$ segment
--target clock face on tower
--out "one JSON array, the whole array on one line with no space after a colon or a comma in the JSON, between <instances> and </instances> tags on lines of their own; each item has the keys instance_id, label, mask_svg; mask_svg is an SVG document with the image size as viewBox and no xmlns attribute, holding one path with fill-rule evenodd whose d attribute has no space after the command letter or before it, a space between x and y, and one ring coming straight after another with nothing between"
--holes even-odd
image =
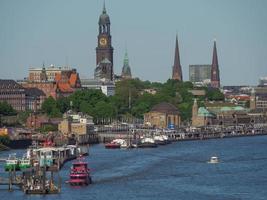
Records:
<instances>
[{"instance_id":1,"label":"clock face on tower","mask_svg":"<svg viewBox=\"0 0 267 200\"><path fill-rule=\"evenodd\" d=\"M106 46L107 44L107 39L105 38L100 38L100 40L99 41L101 46Z\"/></svg>"}]
</instances>

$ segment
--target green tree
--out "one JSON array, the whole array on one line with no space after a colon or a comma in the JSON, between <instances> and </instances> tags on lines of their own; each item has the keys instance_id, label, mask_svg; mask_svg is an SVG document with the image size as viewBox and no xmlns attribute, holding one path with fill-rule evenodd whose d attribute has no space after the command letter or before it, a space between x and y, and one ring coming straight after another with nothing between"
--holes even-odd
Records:
<instances>
[{"instance_id":1,"label":"green tree","mask_svg":"<svg viewBox=\"0 0 267 200\"><path fill-rule=\"evenodd\" d=\"M51 97L49 97L44 101L42 105L41 110L45 113L50 117L60 117L62 116L62 112L61 114L60 110L57 105L57 101L50 96Z\"/></svg>"},{"instance_id":2,"label":"green tree","mask_svg":"<svg viewBox=\"0 0 267 200\"><path fill-rule=\"evenodd\" d=\"M12 106L5 101L4 102L0 102L0 114L9 116L12 115L16 115L16 111L14 110Z\"/></svg>"},{"instance_id":3,"label":"green tree","mask_svg":"<svg viewBox=\"0 0 267 200\"><path fill-rule=\"evenodd\" d=\"M99 122L110 122L113 117L115 117L116 113L116 111L112 104L103 101L99 101L101 102L96 103L94 110L94 116L96 121Z\"/></svg>"},{"instance_id":4,"label":"green tree","mask_svg":"<svg viewBox=\"0 0 267 200\"><path fill-rule=\"evenodd\" d=\"M79 110L80 112L85 113L92 116L96 115L94 113L94 108L90 103L86 101L82 101L80 105Z\"/></svg>"},{"instance_id":5,"label":"green tree","mask_svg":"<svg viewBox=\"0 0 267 200\"><path fill-rule=\"evenodd\" d=\"M64 113L70 109L70 102L69 98L63 97L62 97L58 99L57 98L56 103L58 105L56 105L58 109L59 109L61 113Z\"/></svg>"},{"instance_id":6,"label":"green tree","mask_svg":"<svg viewBox=\"0 0 267 200\"><path fill-rule=\"evenodd\" d=\"M9 136L7 135L2 135L4 136L0 136L0 144L4 144L5 145L9 144L10 140Z\"/></svg>"},{"instance_id":7,"label":"green tree","mask_svg":"<svg viewBox=\"0 0 267 200\"><path fill-rule=\"evenodd\" d=\"M208 90L207 88L207 92L206 97L209 99L207 100L214 101L224 101L224 94L218 89L213 88L209 88Z\"/></svg>"},{"instance_id":8,"label":"green tree","mask_svg":"<svg viewBox=\"0 0 267 200\"><path fill-rule=\"evenodd\" d=\"M90 104L91 106L95 106L97 102L102 101L108 101L108 98L100 91L102 90L85 89L87 90L79 90L74 93L68 98L72 103L72 109L74 109L76 111L80 111L80 106L82 102L86 102Z\"/></svg>"},{"instance_id":9,"label":"green tree","mask_svg":"<svg viewBox=\"0 0 267 200\"><path fill-rule=\"evenodd\" d=\"M192 115L192 102L184 102L178 105L178 109L179 109L182 120L187 121L185 120L190 120Z\"/></svg>"},{"instance_id":10,"label":"green tree","mask_svg":"<svg viewBox=\"0 0 267 200\"><path fill-rule=\"evenodd\" d=\"M19 112L18 115L18 122L23 125L26 123L28 116L29 118L30 112L31 111L27 111L23 112Z\"/></svg>"},{"instance_id":11,"label":"green tree","mask_svg":"<svg viewBox=\"0 0 267 200\"><path fill-rule=\"evenodd\" d=\"M137 117L138 118L143 118L143 114L149 111L150 109L150 108L149 104L145 102L142 102L136 105L132 108L132 112L133 116Z\"/></svg>"}]
</instances>

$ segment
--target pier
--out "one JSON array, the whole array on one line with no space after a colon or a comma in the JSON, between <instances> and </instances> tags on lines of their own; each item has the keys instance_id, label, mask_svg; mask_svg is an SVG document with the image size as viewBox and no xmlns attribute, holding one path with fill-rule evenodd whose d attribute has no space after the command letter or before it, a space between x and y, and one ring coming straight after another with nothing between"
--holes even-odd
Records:
<instances>
[{"instance_id":1,"label":"pier","mask_svg":"<svg viewBox=\"0 0 267 200\"><path fill-rule=\"evenodd\" d=\"M68 161L75 159L79 156L88 154L88 147L78 147L74 145L69 145L62 147L51 147L35 148L31 148L27 150L27 154L30 155L29 160L30 166L25 168L19 167L19 158L15 160L17 164L13 167L5 168L8 174L8 177L0 177L0 185L4 185L8 186L8 190L12 192L13 186L15 186L22 190L26 194L53 194L61 192L61 179L59 175L59 171L64 164ZM0 162L5 162L10 158L0 158ZM57 173L57 181L54 179Z\"/></svg>"}]
</instances>

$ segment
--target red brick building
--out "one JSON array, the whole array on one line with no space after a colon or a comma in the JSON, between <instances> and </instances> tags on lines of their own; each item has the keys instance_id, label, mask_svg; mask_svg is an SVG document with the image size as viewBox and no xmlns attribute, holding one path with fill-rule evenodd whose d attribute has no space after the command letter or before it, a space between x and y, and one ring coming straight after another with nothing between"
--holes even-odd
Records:
<instances>
[{"instance_id":1,"label":"red brick building","mask_svg":"<svg viewBox=\"0 0 267 200\"><path fill-rule=\"evenodd\" d=\"M60 97L64 97L68 96L73 93L76 89L81 87L81 83L80 80L79 75L76 71L76 69L72 69L67 67L58 67L50 66L52 67L44 68L44 67L40 69L38 68L30 68L29 73L28 82L22 84L26 88L37 88L43 91L47 97L51 96L56 99Z\"/></svg>"}]
</instances>

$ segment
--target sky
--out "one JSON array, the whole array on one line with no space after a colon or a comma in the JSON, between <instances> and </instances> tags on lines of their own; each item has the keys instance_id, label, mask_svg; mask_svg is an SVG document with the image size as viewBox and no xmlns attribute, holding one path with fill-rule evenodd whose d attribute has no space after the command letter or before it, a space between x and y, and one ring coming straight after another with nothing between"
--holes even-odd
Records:
<instances>
[{"instance_id":1,"label":"sky","mask_svg":"<svg viewBox=\"0 0 267 200\"><path fill-rule=\"evenodd\" d=\"M189 80L189 64L211 64L212 56L213 41L216 37L221 81L222 85L256 85L260 77L267 76L267 0L261 0L120 0L106 0L106 8L111 20L111 26L112 44L114 48L114 72L120 75L123 63L123 58L126 47L133 76L145 80L165 82L171 75L174 59L175 37L178 33L180 55L184 80ZM20 79L27 77L29 67L42 67L43 61L47 67L52 64L59 66L69 65L77 69L81 78L92 78L94 69L96 66L95 49L97 45L98 19L103 7L103 0L0 0L0 79Z\"/></svg>"}]
</instances>

